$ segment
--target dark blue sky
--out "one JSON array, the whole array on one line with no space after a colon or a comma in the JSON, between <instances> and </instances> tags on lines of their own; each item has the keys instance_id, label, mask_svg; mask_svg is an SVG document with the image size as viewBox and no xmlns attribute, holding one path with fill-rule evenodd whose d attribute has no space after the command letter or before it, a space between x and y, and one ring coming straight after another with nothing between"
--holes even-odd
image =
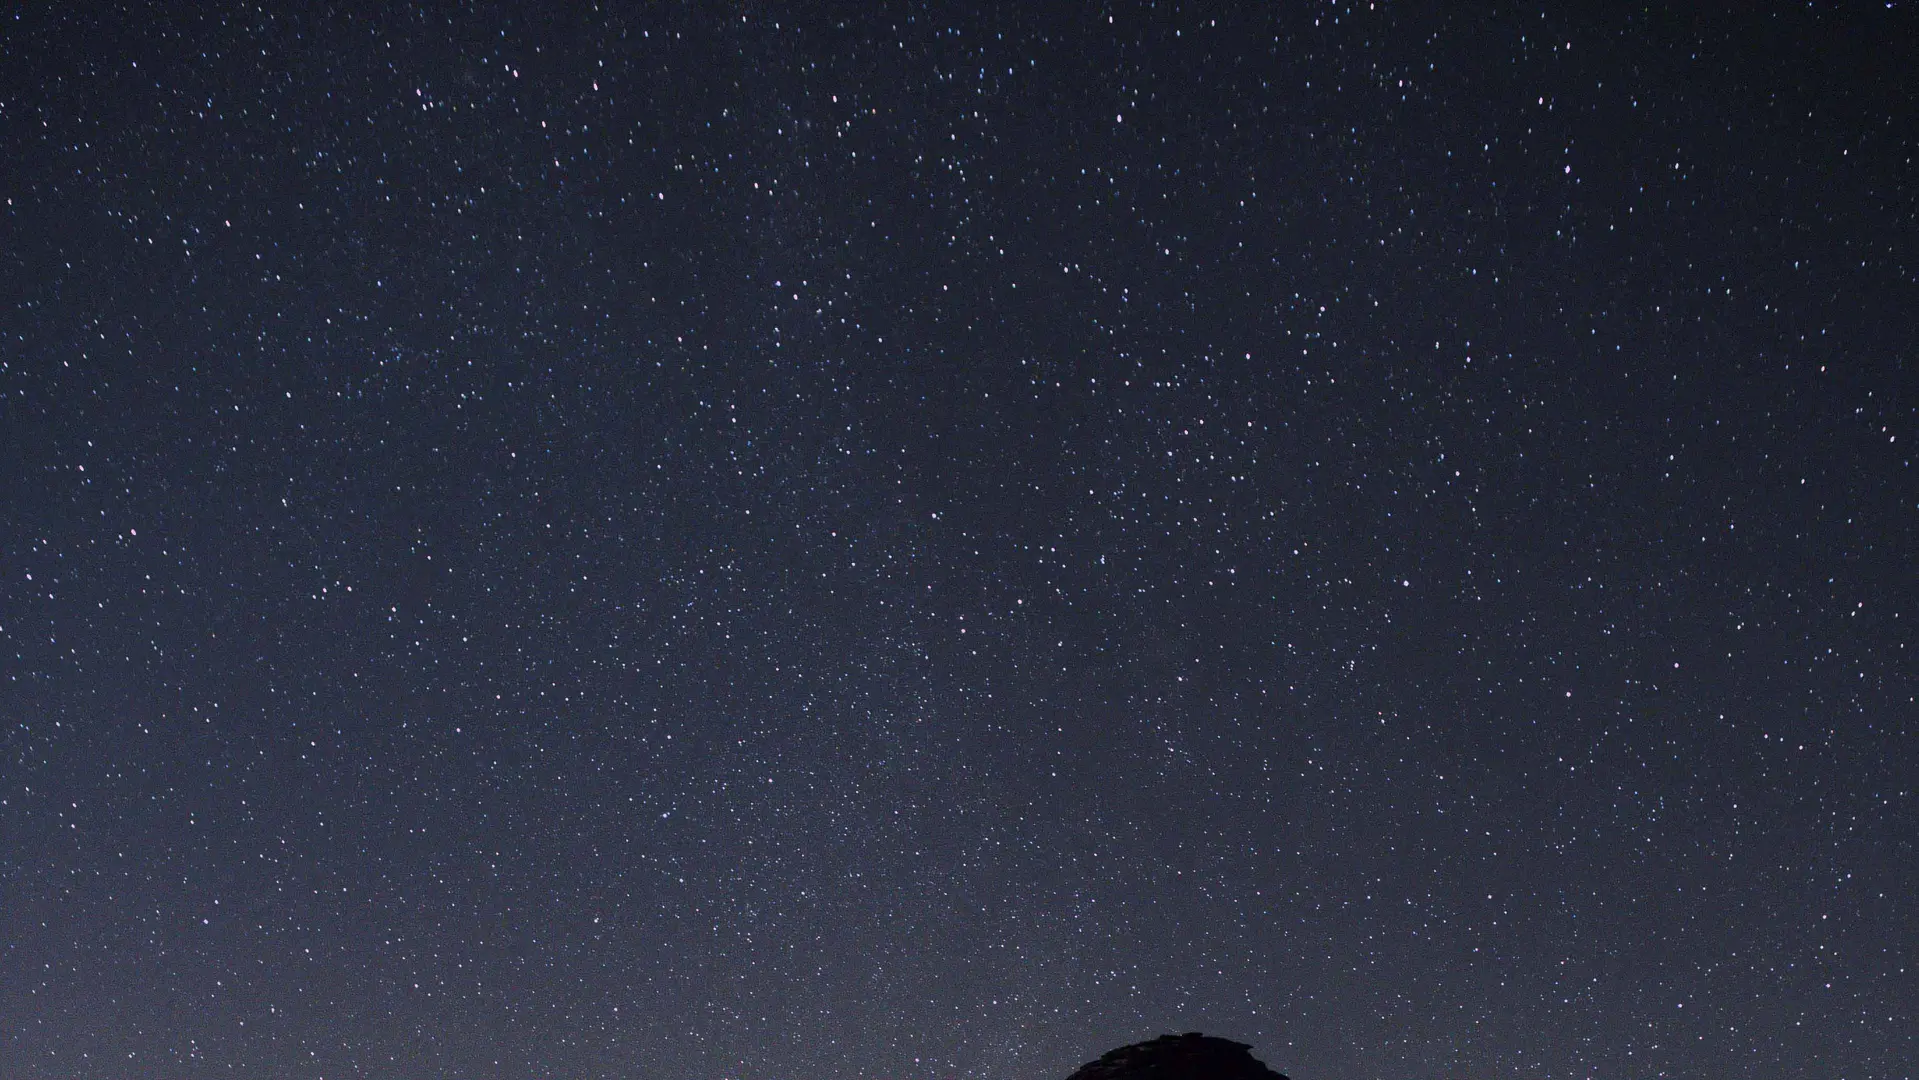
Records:
<instances>
[{"instance_id":1,"label":"dark blue sky","mask_svg":"<svg viewBox=\"0 0 1919 1080\"><path fill-rule=\"evenodd\" d=\"M496 5L282 10L219 5L31 5L0 22L0 669L0 1074L10 1077L1043 1078L1162 1030L1235 1037L1293 1078L1899 1077L1919 1058L1919 732L1913 655L1919 513L1912 17L1903 5L1684 18L1484 5L1111 6L1051 17L1000 9L736 4L527 13Z\"/></svg>"}]
</instances>

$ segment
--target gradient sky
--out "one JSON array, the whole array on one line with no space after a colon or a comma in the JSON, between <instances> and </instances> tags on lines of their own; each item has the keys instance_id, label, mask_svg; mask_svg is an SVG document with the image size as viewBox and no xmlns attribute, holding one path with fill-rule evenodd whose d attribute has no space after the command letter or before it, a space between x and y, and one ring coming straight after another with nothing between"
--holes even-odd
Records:
<instances>
[{"instance_id":1,"label":"gradient sky","mask_svg":"<svg viewBox=\"0 0 1919 1080\"><path fill-rule=\"evenodd\" d=\"M15 4L0 25L0 1074L88 1077L1047 1080L1120 1043L1193 1028L1237 1039L1293 1078L1906 1078L1919 1060L1919 723L1914 656L1919 534L1914 22L1905 3L1718 17L1624 15L1622 6L1327 4L1033 8L846 5L358 6Z\"/></svg>"}]
</instances>

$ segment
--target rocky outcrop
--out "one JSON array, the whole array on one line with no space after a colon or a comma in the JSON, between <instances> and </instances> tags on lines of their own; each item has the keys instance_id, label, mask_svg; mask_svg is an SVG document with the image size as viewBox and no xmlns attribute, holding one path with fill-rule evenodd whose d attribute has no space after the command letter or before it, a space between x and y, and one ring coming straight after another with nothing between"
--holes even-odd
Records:
<instances>
[{"instance_id":1,"label":"rocky outcrop","mask_svg":"<svg viewBox=\"0 0 1919 1080\"><path fill-rule=\"evenodd\" d=\"M1067 1080L1288 1080L1283 1076L1268 1068L1249 1053L1249 1045L1191 1032L1180 1035L1168 1035L1113 1050L1073 1073Z\"/></svg>"}]
</instances>

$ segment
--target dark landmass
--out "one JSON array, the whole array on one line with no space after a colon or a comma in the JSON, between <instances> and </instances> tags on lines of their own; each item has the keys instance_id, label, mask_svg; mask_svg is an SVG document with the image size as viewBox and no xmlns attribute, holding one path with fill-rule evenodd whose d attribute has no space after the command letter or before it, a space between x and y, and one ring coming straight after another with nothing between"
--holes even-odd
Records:
<instances>
[{"instance_id":1,"label":"dark landmass","mask_svg":"<svg viewBox=\"0 0 1919 1080\"><path fill-rule=\"evenodd\" d=\"M1248 1045L1189 1031L1180 1035L1164 1035L1152 1040L1115 1049L1074 1072L1067 1080L1288 1080L1251 1056Z\"/></svg>"}]
</instances>

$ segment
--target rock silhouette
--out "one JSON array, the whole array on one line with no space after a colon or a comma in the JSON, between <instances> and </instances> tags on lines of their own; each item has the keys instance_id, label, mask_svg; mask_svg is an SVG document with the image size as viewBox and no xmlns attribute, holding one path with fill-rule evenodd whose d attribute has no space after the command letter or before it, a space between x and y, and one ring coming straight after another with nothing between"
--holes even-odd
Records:
<instances>
[{"instance_id":1,"label":"rock silhouette","mask_svg":"<svg viewBox=\"0 0 1919 1080\"><path fill-rule=\"evenodd\" d=\"M1113 1050L1074 1072L1067 1080L1288 1080L1284 1076L1268 1068L1250 1054L1248 1045L1189 1031L1181 1035L1167 1035Z\"/></svg>"}]
</instances>

